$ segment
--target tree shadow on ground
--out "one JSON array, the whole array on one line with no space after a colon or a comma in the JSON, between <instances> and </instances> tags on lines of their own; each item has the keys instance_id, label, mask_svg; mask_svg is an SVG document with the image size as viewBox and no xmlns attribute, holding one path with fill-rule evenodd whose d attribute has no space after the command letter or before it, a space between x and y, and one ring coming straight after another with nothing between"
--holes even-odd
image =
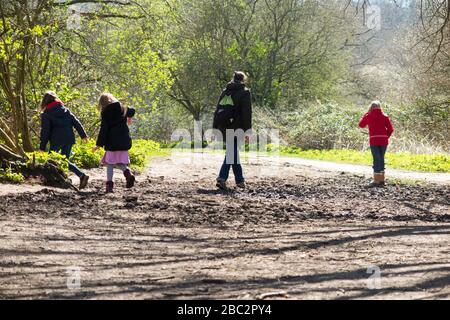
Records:
<instances>
[{"instance_id":1,"label":"tree shadow on ground","mask_svg":"<svg viewBox=\"0 0 450 320\"><path fill-rule=\"evenodd\" d=\"M155 261L148 261L144 255L141 261L117 263L103 263L107 258L136 256L136 253L121 253L119 249L107 253L92 251L69 250L33 252L10 249L0 251L4 255L17 255L29 258L36 255L41 256L49 255L74 256L83 261L83 256L100 257L101 263L92 267L95 272L105 270L128 271L146 267L184 263L195 263L202 260L220 261L247 256L255 257L273 255L277 256L282 253L298 251L317 250L329 247L340 246L360 241L411 236L436 235L450 235L450 225L437 225L433 226L415 225L416 226L396 227L359 228L345 229L350 234L336 239L326 240L302 240L304 234L333 235L333 231L304 233L295 232L283 234L284 239L295 243L278 248L271 248L268 242L257 242L265 247L236 248L232 246L243 240L239 237L231 240L222 237L216 238L212 234L200 240L206 243L202 248L218 247L222 252L214 253L203 252L192 256L188 253L171 253ZM178 279L162 283L158 280L148 281L144 278L139 281L127 279L105 279L84 283L82 292L76 294L68 292L65 286L56 286L45 288L34 287L36 291L42 290L53 291L51 298L98 298L104 296L116 296L124 294L140 293L147 295L200 296L207 290L210 294L220 296L237 296L244 291L261 292L265 290L285 290L300 294L299 287L315 284L325 285L334 281L362 281L368 278L367 269L359 269L312 274L292 275L275 278L245 279L233 280L209 277L205 275L187 275L185 279ZM412 264L388 264L379 266L383 271L383 277L413 275L431 272L440 274L409 286L402 286L382 289L377 292L356 286L344 286L344 290L353 294L346 295L345 299L362 299L394 292L415 292L446 287L450 285L450 266L444 261ZM186 241L194 246L201 244L198 238L165 234L163 243L186 245ZM3 297L25 298L40 297L42 293L27 295L8 294L4 292ZM335 284L331 284L325 288L320 288L322 293L338 291ZM5 277L20 276L20 273L3 273ZM18 266L2 264L2 271ZM367 232L374 231L366 234L350 235L354 233ZM413 270L395 271L402 268L411 268ZM335 233L342 233L343 229L336 229ZM49 273L44 270L35 274L44 274ZM312 292L316 288L305 288ZM25 266L34 267L32 262ZM248 234L241 238L249 239ZM69 237L68 242L74 242ZM94 239L100 242L103 239Z\"/></svg>"}]
</instances>

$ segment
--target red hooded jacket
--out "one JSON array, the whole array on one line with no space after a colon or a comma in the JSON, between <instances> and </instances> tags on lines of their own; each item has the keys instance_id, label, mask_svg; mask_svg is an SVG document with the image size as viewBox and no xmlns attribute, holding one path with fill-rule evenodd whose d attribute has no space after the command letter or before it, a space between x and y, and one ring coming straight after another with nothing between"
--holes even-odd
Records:
<instances>
[{"instance_id":1,"label":"red hooded jacket","mask_svg":"<svg viewBox=\"0 0 450 320\"><path fill-rule=\"evenodd\" d=\"M383 113L381 109L373 109L373 110L365 114L359 123L359 127L364 128L369 126L370 142L370 146L387 146L389 143L389 139L394 131L392 124L389 117Z\"/></svg>"}]
</instances>

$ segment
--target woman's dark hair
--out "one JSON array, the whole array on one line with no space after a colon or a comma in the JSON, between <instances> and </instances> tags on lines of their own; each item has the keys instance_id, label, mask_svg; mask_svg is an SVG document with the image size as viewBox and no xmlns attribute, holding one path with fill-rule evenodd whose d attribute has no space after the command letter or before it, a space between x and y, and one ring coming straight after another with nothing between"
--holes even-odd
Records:
<instances>
[{"instance_id":1,"label":"woman's dark hair","mask_svg":"<svg viewBox=\"0 0 450 320\"><path fill-rule=\"evenodd\" d=\"M44 109L51 103L58 99L58 98L55 92L51 91L47 91L44 95L41 104L41 108Z\"/></svg>"},{"instance_id":2,"label":"woman's dark hair","mask_svg":"<svg viewBox=\"0 0 450 320\"><path fill-rule=\"evenodd\" d=\"M247 75L244 72L240 71L235 71L234 73L233 80L234 82L239 83L246 83L248 79Z\"/></svg>"}]
</instances>

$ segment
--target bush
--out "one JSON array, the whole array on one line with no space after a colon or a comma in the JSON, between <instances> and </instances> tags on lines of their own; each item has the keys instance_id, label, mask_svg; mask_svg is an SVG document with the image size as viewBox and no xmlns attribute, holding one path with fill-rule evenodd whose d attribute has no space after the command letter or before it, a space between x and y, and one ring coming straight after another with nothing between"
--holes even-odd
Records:
<instances>
[{"instance_id":1,"label":"bush","mask_svg":"<svg viewBox=\"0 0 450 320\"><path fill-rule=\"evenodd\" d=\"M257 116L255 120L257 128L278 128L285 145L293 146L303 149L321 149L325 150L336 149L344 149L363 150L367 149L369 142L367 129L362 130L358 126L359 121L368 108L351 105L324 104L318 103L313 105L299 106L298 111L290 112L282 112L270 114L259 108L255 108ZM432 108L421 105L405 106L395 106L385 105L384 110L390 117L395 128L395 132L391 140L390 150L396 152L407 152L418 154L447 153L449 149L450 132L448 128L450 109Z\"/></svg>"},{"instance_id":2,"label":"bush","mask_svg":"<svg viewBox=\"0 0 450 320\"><path fill-rule=\"evenodd\" d=\"M282 117L282 122L280 128L280 133L287 144L299 147L303 149L338 149L342 148L353 149L359 149L363 148L367 140L367 136L363 131L358 128L358 123L363 113L363 111L356 108L346 107L330 104L319 104L305 108L300 111L289 113Z\"/></svg>"},{"instance_id":3,"label":"bush","mask_svg":"<svg viewBox=\"0 0 450 320\"><path fill-rule=\"evenodd\" d=\"M147 165L149 160L151 156L162 154L161 148L160 144L154 141L150 140L134 140L132 149L129 152L131 164L134 169L143 169Z\"/></svg>"},{"instance_id":4,"label":"bush","mask_svg":"<svg viewBox=\"0 0 450 320\"><path fill-rule=\"evenodd\" d=\"M79 167L84 169L88 169L95 168L99 167L104 151L99 149L95 153L92 149L97 145L95 140L90 139L87 143L79 142L75 145L74 145L72 153L71 161Z\"/></svg>"},{"instance_id":5,"label":"bush","mask_svg":"<svg viewBox=\"0 0 450 320\"><path fill-rule=\"evenodd\" d=\"M99 168L101 160L105 152L102 148L94 152L93 149L96 144L95 140L90 139L87 143L79 141L74 145L72 150L71 161L79 167L83 169ZM146 166L148 161L151 156L157 155L162 153L160 144L151 140L134 140L132 149L129 152L131 164L134 169L142 169ZM28 156L31 159L27 162L31 163L34 154L36 160L36 164L43 164L51 159L60 165L64 171L68 172L68 164L66 158L61 154L53 152L49 153L39 152L29 153Z\"/></svg>"},{"instance_id":6,"label":"bush","mask_svg":"<svg viewBox=\"0 0 450 320\"><path fill-rule=\"evenodd\" d=\"M92 150L95 145L95 141L90 139L88 143L83 143L81 142L76 144L73 149L72 160L78 167L85 169L96 168L100 166L100 163L105 151L100 149L95 152ZM132 149L129 152L131 166L135 169L143 169L147 164L150 157L159 153L161 150L160 144L151 140L134 140Z\"/></svg>"},{"instance_id":7,"label":"bush","mask_svg":"<svg viewBox=\"0 0 450 320\"><path fill-rule=\"evenodd\" d=\"M66 160L66 157L58 153L54 152L46 153L48 152L42 152L38 151L38 152L27 153L28 160L27 163L28 166L32 165L33 161L34 161L36 165L43 165L50 160L54 162L59 165L59 166L64 172L68 172L68 164Z\"/></svg>"},{"instance_id":8,"label":"bush","mask_svg":"<svg viewBox=\"0 0 450 320\"><path fill-rule=\"evenodd\" d=\"M10 169L1 169L0 167L0 183L20 183L24 181L24 177L23 175L19 173L15 173Z\"/></svg>"}]
</instances>

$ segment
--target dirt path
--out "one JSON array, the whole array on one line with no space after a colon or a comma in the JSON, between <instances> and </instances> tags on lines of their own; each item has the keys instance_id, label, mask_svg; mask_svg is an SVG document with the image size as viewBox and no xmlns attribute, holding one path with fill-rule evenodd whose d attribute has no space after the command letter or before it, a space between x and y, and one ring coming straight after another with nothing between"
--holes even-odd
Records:
<instances>
[{"instance_id":1,"label":"dirt path","mask_svg":"<svg viewBox=\"0 0 450 320\"><path fill-rule=\"evenodd\" d=\"M0 298L81 298L86 299L129 298L201 298L362 299L369 298L450 299L450 187L445 179L437 184L416 185L392 183L384 190L367 190L363 187L367 180L362 172L346 173L329 167L319 168L284 159L248 159L244 168L250 187L244 191L219 192L214 189L213 182L222 158L218 155L179 154L175 157L155 159L146 173L139 177L139 183L134 191L123 189L121 178L117 173L117 192L112 195L103 195L103 173L97 169L90 173L94 177L90 189L81 193L35 188L12 194L1 185L4 195L0 196ZM80 268L80 288L69 289L67 285L68 276L73 274L73 267ZM380 282L370 274L370 270L380 270Z\"/></svg>"}]
</instances>

